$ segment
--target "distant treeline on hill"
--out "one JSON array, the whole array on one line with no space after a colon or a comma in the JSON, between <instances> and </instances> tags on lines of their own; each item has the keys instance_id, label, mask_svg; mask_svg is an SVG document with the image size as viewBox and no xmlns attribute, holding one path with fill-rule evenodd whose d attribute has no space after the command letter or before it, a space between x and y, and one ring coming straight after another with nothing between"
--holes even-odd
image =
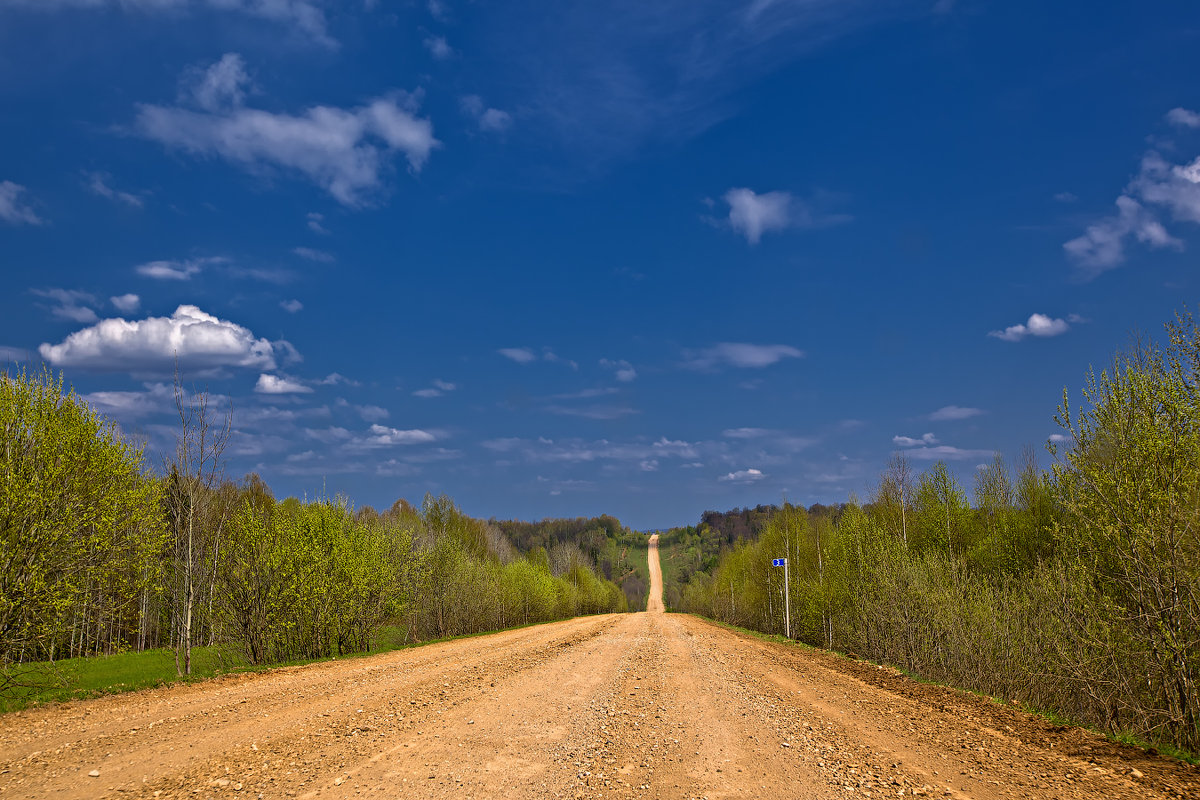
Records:
<instances>
[{"instance_id":1,"label":"distant treeline on hill","mask_svg":"<svg viewBox=\"0 0 1200 800\"><path fill-rule=\"evenodd\" d=\"M561 570L572 564L585 564L607 580L616 582L621 588L630 609L639 610L645 607L648 584L646 557L647 536L623 526L618 519L607 514L595 518L545 519L537 522L489 520L489 524L495 526L522 552L545 551L553 569Z\"/></svg>"},{"instance_id":2,"label":"distant treeline on hill","mask_svg":"<svg viewBox=\"0 0 1200 800\"><path fill-rule=\"evenodd\" d=\"M723 512L707 510L701 515L700 526L708 526L720 540L727 544L731 545L740 540L752 540L757 539L780 510L780 506L760 504L754 507L738 508ZM817 503L809 508L809 513L820 514L828 512L835 514L839 506L827 507Z\"/></svg>"}]
</instances>

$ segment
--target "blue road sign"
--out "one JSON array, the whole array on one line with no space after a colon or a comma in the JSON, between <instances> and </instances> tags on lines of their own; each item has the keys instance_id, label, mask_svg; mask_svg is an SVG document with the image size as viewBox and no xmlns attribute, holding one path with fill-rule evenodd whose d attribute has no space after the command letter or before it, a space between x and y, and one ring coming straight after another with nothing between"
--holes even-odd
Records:
<instances>
[{"instance_id":1,"label":"blue road sign","mask_svg":"<svg viewBox=\"0 0 1200 800\"><path fill-rule=\"evenodd\" d=\"M786 559L782 558L773 559L772 566L778 567L786 565Z\"/></svg>"}]
</instances>

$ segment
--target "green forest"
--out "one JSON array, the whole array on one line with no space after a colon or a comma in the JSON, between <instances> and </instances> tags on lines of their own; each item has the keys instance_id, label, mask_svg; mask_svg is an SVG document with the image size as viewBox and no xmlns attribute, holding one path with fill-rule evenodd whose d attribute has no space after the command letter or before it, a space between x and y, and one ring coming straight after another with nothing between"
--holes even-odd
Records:
<instances>
[{"instance_id":1,"label":"green forest","mask_svg":"<svg viewBox=\"0 0 1200 800\"><path fill-rule=\"evenodd\" d=\"M178 675L192 673L193 648L223 647L236 663L258 665L365 652L375 647L386 630L411 640L446 637L629 608L624 590L608 577L624 569L622 557L639 538L611 518L530 524L486 522L466 516L448 497L427 496L419 509L401 499L384 511L352 507L347 499L279 500L256 474L235 482L223 477L222 454L230 432L229 415L210 408L205 394L175 390L180 423L176 451L160 470L149 469L145 456L50 373L0 374L0 697L54 677L45 665L56 660L166 648L173 651ZM644 587L635 581L627 588L644 603Z\"/></svg>"},{"instance_id":2,"label":"green forest","mask_svg":"<svg viewBox=\"0 0 1200 800\"><path fill-rule=\"evenodd\" d=\"M940 461L919 472L903 455L895 454L869 496L832 507L764 506L724 513L707 512L698 526L672 529L661 536L669 607L764 632L785 634L785 599L790 607L791 636L801 641L899 667L916 676L1015 701L1118 735L1128 734L1165 748L1200 749L1200 488L1200 333L1189 315L1167 324L1164 344L1138 343L1099 372L1089 372L1080 395L1064 394L1056 416L1064 441L1049 445L1053 466L1044 472L1030 450L1012 464L999 455L976 471L969 489ZM785 587L783 570L771 565L775 558L788 558L791 582Z\"/></svg>"}]
</instances>

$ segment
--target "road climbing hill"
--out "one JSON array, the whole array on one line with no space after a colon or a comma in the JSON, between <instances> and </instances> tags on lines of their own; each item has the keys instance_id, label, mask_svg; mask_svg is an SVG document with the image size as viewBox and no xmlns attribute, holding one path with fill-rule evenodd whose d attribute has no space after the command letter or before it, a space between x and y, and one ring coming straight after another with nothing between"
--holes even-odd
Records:
<instances>
[{"instance_id":1,"label":"road climbing hill","mask_svg":"<svg viewBox=\"0 0 1200 800\"><path fill-rule=\"evenodd\" d=\"M663 613L656 538L649 549L652 589L648 612L580 618L371 657L310 665L30 710L0 717L0 798L594 798L823 798L924 796L946 798L1200 798L1200 770L1036 718L967 693L915 683L895 671L792 645L749 637L694 617Z\"/></svg>"}]
</instances>

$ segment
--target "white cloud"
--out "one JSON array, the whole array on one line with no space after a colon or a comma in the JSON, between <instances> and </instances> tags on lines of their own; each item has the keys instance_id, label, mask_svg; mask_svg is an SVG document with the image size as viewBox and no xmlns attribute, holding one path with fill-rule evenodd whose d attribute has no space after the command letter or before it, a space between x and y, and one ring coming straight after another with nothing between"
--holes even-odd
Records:
<instances>
[{"instance_id":1,"label":"white cloud","mask_svg":"<svg viewBox=\"0 0 1200 800\"><path fill-rule=\"evenodd\" d=\"M33 210L29 205L22 201L20 196L26 191L24 186L6 180L0 182L0 220L15 225L23 224L40 225L45 222Z\"/></svg>"},{"instance_id":2,"label":"white cloud","mask_svg":"<svg viewBox=\"0 0 1200 800\"><path fill-rule=\"evenodd\" d=\"M9 6L22 6L43 11L51 11L59 9L112 7L141 12L176 12L192 7L206 7L219 11L235 12L262 19L296 29L313 41L327 47L336 47L337 43L328 35L325 16L317 0L5 0Z\"/></svg>"},{"instance_id":3,"label":"white cloud","mask_svg":"<svg viewBox=\"0 0 1200 800\"><path fill-rule=\"evenodd\" d=\"M204 69L194 68L186 72L181 81L186 96L202 109L213 112L241 106L252 81L246 71L244 59L238 53L226 53L219 61Z\"/></svg>"},{"instance_id":4,"label":"white cloud","mask_svg":"<svg viewBox=\"0 0 1200 800\"><path fill-rule=\"evenodd\" d=\"M501 132L510 128L512 124L512 117L510 113L496 108L487 108L480 116L478 120L480 129L484 131Z\"/></svg>"},{"instance_id":5,"label":"white cloud","mask_svg":"<svg viewBox=\"0 0 1200 800\"><path fill-rule=\"evenodd\" d=\"M759 368L772 365L786 358L804 358L804 352L792 346L779 344L765 345L726 342L698 351L685 351L685 366L695 369L708 370L723 366L730 366L742 368Z\"/></svg>"},{"instance_id":6,"label":"white cloud","mask_svg":"<svg viewBox=\"0 0 1200 800\"><path fill-rule=\"evenodd\" d=\"M994 456L994 450L976 449L964 449L943 445L917 447L903 451L905 457L916 460L972 460Z\"/></svg>"},{"instance_id":7,"label":"white cloud","mask_svg":"<svg viewBox=\"0 0 1200 800\"><path fill-rule=\"evenodd\" d=\"M365 405L363 406L356 406L354 409L363 420L369 422L378 422L388 418L391 413L383 407L371 405Z\"/></svg>"},{"instance_id":8,"label":"white cloud","mask_svg":"<svg viewBox=\"0 0 1200 800\"><path fill-rule=\"evenodd\" d=\"M91 323L96 321L100 318L90 306L98 304L96 298L90 294L82 291L61 289L34 289L30 290L33 295L52 301L50 308L51 314L57 318L83 323Z\"/></svg>"},{"instance_id":9,"label":"white cloud","mask_svg":"<svg viewBox=\"0 0 1200 800\"><path fill-rule=\"evenodd\" d=\"M1063 203L1073 203L1079 200L1078 196L1071 192L1067 191L1057 193L1053 196L1056 201Z\"/></svg>"},{"instance_id":10,"label":"white cloud","mask_svg":"<svg viewBox=\"0 0 1200 800\"><path fill-rule=\"evenodd\" d=\"M443 61L449 59L454 55L454 51L448 43L445 37L432 35L427 37L422 41L425 47L436 60Z\"/></svg>"},{"instance_id":11,"label":"white cloud","mask_svg":"<svg viewBox=\"0 0 1200 800\"><path fill-rule=\"evenodd\" d=\"M532 440L510 437L485 441L481 445L492 451L505 454L518 454L526 461L533 463L588 463L596 461L618 461L635 462L673 458L693 460L698 457L697 448L689 442L668 440L664 436L652 443L641 441L620 443L602 439L588 442L580 439L570 439L557 441L543 438Z\"/></svg>"},{"instance_id":12,"label":"white cloud","mask_svg":"<svg viewBox=\"0 0 1200 800\"><path fill-rule=\"evenodd\" d=\"M413 171L419 171L440 142L434 138L431 121L415 116L421 93L410 94L397 91L350 109L316 105L297 115L271 112L237 105L202 110L139 104L134 126L139 134L167 146L199 157L220 157L257 175L277 170L302 175L324 189L345 206L362 207L381 187L383 173L389 168L393 153L403 153ZM227 102L239 99L226 95Z\"/></svg>"},{"instance_id":13,"label":"white cloud","mask_svg":"<svg viewBox=\"0 0 1200 800\"><path fill-rule=\"evenodd\" d=\"M475 120L482 131L499 133L508 130L513 122L512 115L508 112L495 108L487 107L479 95L468 95L460 98L460 107L463 113Z\"/></svg>"},{"instance_id":14,"label":"white cloud","mask_svg":"<svg viewBox=\"0 0 1200 800\"><path fill-rule=\"evenodd\" d=\"M1029 336L1038 337L1051 337L1063 334L1070 328L1066 320L1053 318L1039 313L1034 313L1029 318L1026 323L1013 325L1001 330L992 331L987 335L1009 342L1018 342Z\"/></svg>"},{"instance_id":15,"label":"white cloud","mask_svg":"<svg viewBox=\"0 0 1200 800\"><path fill-rule=\"evenodd\" d=\"M1065 435L1056 433L1049 436L1047 441L1054 443L1063 443L1071 441L1070 437Z\"/></svg>"},{"instance_id":16,"label":"white cloud","mask_svg":"<svg viewBox=\"0 0 1200 800\"><path fill-rule=\"evenodd\" d=\"M253 391L260 394L301 394L312 393L313 389L296 379L286 376L279 376L267 374L260 374Z\"/></svg>"},{"instance_id":17,"label":"white cloud","mask_svg":"<svg viewBox=\"0 0 1200 800\"><path fill-rule=\"evenodd\" d=\"M43 343L38 351L49 364L60 367L77 367L106 372L129 372L133 374L170 374L177 361L181 370L213 374L230 367L266 370L275 370L277 357L284 357L295 351L288 343L256 338L250 330L233 322L222 320L191 305L180 305L171 317L152 317L142 320L106 319L71 334L60 344Z\"/></svg>"},{"instance_id":18,"label":"white cloud","mask_svg":"<svg viewBox=\"0 0 1200 800\"><path fill-rule=\"evenodd\" d=\"M334 371L319 382L323 385L337 385L342 384L354 387L361 386L361 382L351 379Z\"/></svg>"},{"instance_id":19,"label":"white cloud","mask_svg":"<svg viewBox=\"0 0 1200 800\"><path fill-rule=\"evenodd\" d=\"M576 406L548 405L545 410L550 413L561 416L571 416L596 420L611 420L640 413L637 409L626 406L604 405Z\"/></svg>"},{"instance_id":20,"label":"white cloud","mask_svg":"<svg viewBox=\"0 0 1200 800\"><path fill-rule=\"evenodd\" d=\"M130 314L136 312L140 306L140 297L136 294L129 293L121 295L110 297L110 303L119 311L123 313Z\"/></svg>"},{"instance_id":21,"label":"white cloud","mask_svg":"<svg viewBox=\"0 0 1200 800\"><path fill-rule=\"evenodd\" d=\"M758 244L763 233L774 230L784 230L790 226L790 206L793 198L789 192L775 191L758 194L747 188L734 188L727 191L723 198L729 206L728 221L733 230L744 235L750 244Z\"/></svg>"},{"instance_id":22,"label":"white cloud","mask_svg":"<svg viewBox=\"0 0 1200 800\"><path fill-rule=\"evenodd\" d=\"M363 447L372 448L420 444L436 441L437 436L431 432L419 429L401 430L377 424L372 424L369 430L369 435L359 441Z\"/></svg>"},{"instance_id":23,"label":"white cloud","mask_svg":"<svg viewBox=\"0 0 1200 800\"><path fill-rule=\"evenodd\" d=\"M281 301L279 305L281 308L289 313L297 313L304 308L303 304L300 300L293 299Z\"/></svg>"},{"instance_id":24,"label":"white cloud","mask_svg":"<svg viewBox=\"0 0 1200 800\"><path fill-rule=\"evenodd\" d=\"M175 389L170 383L145 383L145 391L98 391L82 395L82 399L98 412L107 415L131 419L165 413L175 408ZM209 398L216 406L224 403L215 402L217 398Z\"/></svg>"},{"instance_id":25,"label":"white cloud","mask_svg":"<svg viewBox=\"0 0 1200 800\"><path fill-rule=\"evenodd\" d=\"M306 260L321 263L333 263L336 259L334 255L326 251L301 246L293 248L292 253Z\"/></svg>"},{"instance_id":26,"label":"white cloud","mask_svg":"<svg viewBox=\"0 0 1200 800\"><path fill-rule=\"evenodd\" d=\"M731 472L718 478L719 481L746 484L758 481L766 477L762 471L753 468Z\"/></svg>"},{"instance_id":27,"label":"white cloud","mask_svg":"<svg viewBox=\"0 0 1200 800\"><path fill-rule=\"evenodd\" d=\"M136 208L142 208L143 200L139 197L130 193L113 189L106 183L112 177L105 173L97 172L85 173L86 180L85 185L89 191L96 195L116 202L120 202Z\"/></svg>"},{"instance_id":28,"label":"white cloud","mask_svg":"<svg viewBox=\"0 0 1200 800\"><path fill-rule=\"evenodd\" d=\"M324 215L316 212L311 212L306 215L307 223L307 227L313 232L324 235L329 235L330 231L324 226Z\"/></svg>"},{"instance_id":29,"label":"white cloud","mask_svg":"<svg viewBox=\"0 0 1200 800\"><path fill-rule=\"evenodd\" d=\"M792 228L819 228L851 221L850 215L821 213L816 210L816 203L802 200L785 191L775 191L758 194L747 187L729 189L722 198L729 206L729 216L722 223L746 238L751 245L757 244L764 233Z\"/></svg>"},{"instance_id":30,"label":"white cloud","mask_svg":"<svg viewBox=\"0 0 1200 800\"><path fill-rule=\"evenodd\" d=\"M538 356L529 348L522 347L520 348L500 348L497 352L501 355L520 364L528 364L538 360Z\"/></svg>"},{"instance_id":31,"label":"white cloud","mask_svg":"<svg viewBox=\"0 0 1200 800\"><path fill-rule=\"evenodd\" d=\"M644 460L639 463L639 470L646 472L651 472L658 471L659 465L659 461L652 459Z\"/></svg>"},{"instance_id":32,"label":"white cloud","mask_svg":"<svg viewBox=\"0 0 1200 800\"><path fill-rule=\"evenodd\" d=\"M433 398L441 396L445 393L456 390L458 388L456 384L438 379L434 379L432 388L430 387L412 392L413 396L424 398Z\"/></svg>"},{"instance_id":33,"label":"white cloud","mask_svg":"<svg viewBox=\"0 0 1200 800\"><path fill-rule=\"evenodd\" d=\"M614 375L617 380L621 382L631 382L637 378L637 372L631 363L625 360L619 360L601 359L599 363L604 368L614 371Z\"/></svg>"},{"instance_id":34,"label":"white cloud","mask_svg":"<svg viewBox=\"0 0 1200 800\"><path fill-rule=\"evenodd\" d=\"M1192 128L1200 128L1200 114L1180 107L1169 110L1166 116L1166 120L1170 123L1181 127Z\"/></svg>"},{"instance_id":35,"label":"white cloud","mask_svg":"<svg viewBox=\"0 0 1200 800\"><path fill-rule=\"evenodd\" d=\"M905 436L893 436L893 443L901 447L908 447L925 446L937 444L937 440L933 433L926 433L918 439Z\"/></svg>"},{"instance_id":36,"label":"white cloud","mask_svg":"<svg viewBox=\"0 0 1200 800\"><path fill-rule=\"evenodd\" d=\"M1166 229L1159 217L1159 212L1165 212L1176 222L1200 224L1200 157L1185 164L1173 164L1154 150L1143 156L1138 174L1130 181L1116 201L1117 213L1100 219L1087 227L1082 235L1063 244L1065 252L1087 272L1094 275L1120 265L1125 259L1125 242L1131 238L1153 249L1183 249L1183 243ZM1182 120L1200 116L1182 109L1174 109L1175 123L1185 124Z\"/></svg>"},{"instance_id":37,"label":"white cloud","mask_svg":"<svg viewBox=\"0 0 1200 800\"><path fill-rule=\"evenodd\" d=\"M440 22L448 22L450 18L450 13L448 5L440 0L428 0L427 7L431 15Z\"/></svg>"},{"instance_id":38,"label":"white cloud","mask_svg":"<svg viewBox=\"0 0 1200 800\"><path fill-rule=\"evenodd\" d=\"M1159 221L1136 200L1126 195L1121 195L1115 202L1119 212L1115 215L1103 218L1087 227L1083 235L1064 243L1063 247L1067 254L1093 275L1115 267L1125 261L1124 242L1131 235L1139 241L1154 248L1170 247L1181 250L1183 243L1170 235Z\"/></svg>"},{"instance_id":39,"label":"white cloud","mask_svg":"<svg viewBox=\"0 0 1200 800\"><path fill-rule=\"evenodd\" d=\"M747 439L760 438L767 435L772 432L767 429L750 427L741 427L743 428L727 429L721 432L723 437L737 439Z\"/></svg>"},{"instance_id":40,"label":"white cloud","mask_svg":"<svg viewBox=\"0 0 1200 800\"><path fill-rule=\"evenodd\" d=\"M932 421L948 421L965 419L981 415L985 413L982 409L967 407L961 407L954 405L948 405L937 410L928 415L928 419Z\"/></svg>"},{"instance_id":41,"label":"white cloud","mask_svg":"<svg viewBox=\"0 0 1200 800\"><path fill-rule=\"evenodd\" d=\"M145 263L135 267L135 271L140 275L158 280L186 281L198 274L207 266L215 264L225 263L226 259L222 257L210 257L206 258L179 260L158 260Z\"/></svg>"}]
</instances>

